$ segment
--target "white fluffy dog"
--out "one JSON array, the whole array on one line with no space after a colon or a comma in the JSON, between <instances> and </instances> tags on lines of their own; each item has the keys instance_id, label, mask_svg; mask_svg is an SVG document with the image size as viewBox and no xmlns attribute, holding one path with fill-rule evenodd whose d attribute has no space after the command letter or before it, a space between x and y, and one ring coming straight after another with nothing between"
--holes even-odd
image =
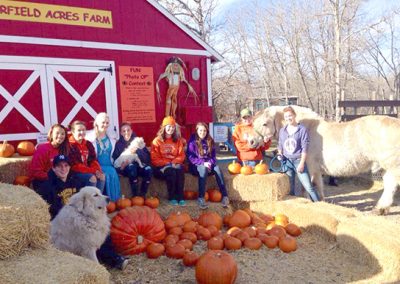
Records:
<instances>
[{"instance_id":1,"label":"white fluffy dog","mask_svg":"<svg viewBox=\"0 0 400 284\"><path fill-rule=\"evenodd\" d=\"M107 215L106 207L108 203L108 197L101 194L100 190L95 187L88 186L83 188L77 193L72 196L69 201L60 211L51 223L51 240L55 247L63 251L67 251L87 258L97 262L96 252L104 242L110 230L110 221Z\"/></svg>"},{"instance_id":2,"label":"white fluffy dog","mask_svg":"<svg viewBox=\"0 0 400 284\"><path fill-rule=\"evenodd\" d=\"M113 166L117 168L121 167L122 163L126 161L130 161L128 163L137 162L141 168L143 168L143 165L140 159L136 153L132 155L131 150L134 149L142 149L145 147L145 143L143 138L141 137L135 137L130 144L121 154L115 161Z\"/></svg>"}]
</instances>

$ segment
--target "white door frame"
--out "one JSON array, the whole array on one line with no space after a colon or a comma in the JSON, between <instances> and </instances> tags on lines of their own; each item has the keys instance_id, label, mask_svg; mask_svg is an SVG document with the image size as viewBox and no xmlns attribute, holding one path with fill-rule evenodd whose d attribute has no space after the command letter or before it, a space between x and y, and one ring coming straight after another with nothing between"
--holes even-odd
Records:
<instances>
[{"instance_id":1,"label":"white door frame","mask_svg":"<svg viewBox=\"0 0 400 284\"><path fill-rule=\"evenodd\" d=\"M57 122L64 125L69 124L74 115L83 107L94 119L97 113L87 104L87 100L98 85L104 78L106 93L106 111L110 117L110 127L116 130L117 135L119 129L116 81L115 72L115 64L113 61L91 60L39 57L11 56L0 56L0 69L11 70L35 70L17 92L13 97L0 85L0 95L4 96L8 102L5 108L0 111L0 123L13 107L15 108L35 126L42 133L46 133L52 124ZM35 81L39 76L41 81L44 121L44 125L37 121L18 101ZM51 112L50 105L54 110L55 102L55 94L54 79L60 82L70 93L77 101L77 103L66 117L63 122L58 122L57 111ZM59 73L59 71L80 72L96 72L100 73L81 97ZM0 134L0 140L15 140L36 139L39 133L19 133L17 134ZM114 71L112 72L98 70L109 66ZM75 68L79 65L79 69Z\"/></svg>"}]
</instances>

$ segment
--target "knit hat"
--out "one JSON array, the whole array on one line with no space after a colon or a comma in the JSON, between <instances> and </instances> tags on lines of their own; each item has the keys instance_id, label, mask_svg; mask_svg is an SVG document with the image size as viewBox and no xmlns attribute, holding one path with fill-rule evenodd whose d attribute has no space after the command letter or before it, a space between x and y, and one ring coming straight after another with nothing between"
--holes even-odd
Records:
<instances>
[{"instance_id":1,"label":"knit hat","mask_svg":"<svg viewBox=\"0 0 400 284\"><path fill-rule=\"evenodd\" d=\"M246 108L244 109L240 112L241 119L242 118L248 116L252 116L252 111L251 113L250 109Z\"/></svg>"},{"instance_id":2,"label":"knit hat","mask_svg":"<svg viewBox=\"0 0 400 284\"><path fill-rule=\"evenodd\" d=\"M170 125L175 126L176 122L174 118L172 116L168 116L164 118L162 122L162 126Z\"/></svg>"}]
</instances>

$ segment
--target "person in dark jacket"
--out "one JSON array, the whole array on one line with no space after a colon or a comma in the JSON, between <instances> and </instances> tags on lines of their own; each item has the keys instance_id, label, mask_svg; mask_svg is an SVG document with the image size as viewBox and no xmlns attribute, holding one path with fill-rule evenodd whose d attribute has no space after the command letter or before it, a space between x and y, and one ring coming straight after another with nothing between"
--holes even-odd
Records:
<instances>
[{"instance_id":1,"label":"person in dark jacket","mask_svg":"<svg viewBox=\"0 0 400 284\"><path fill-rule=\"evenodd\" d=\"M49 208L51 216L51 219L54 219L64 205L68 203L69 198L83 187L86 184L75 176L74 172L70 171L71 165L67 156L61 154L56 156L53 160L53 167L48 173L48 181L40 188L40 192L38 192L50 206ZM100 262L114 268L124 270L128 264L129 260L117 254L113 246L110 236L108 236L103 244L96 253Z\"/></svg>"},{"instance_id":2,"label":"person in dark jacket","mask_svg":"<svg viewBox=\"0 0 400 284\"><path fill-rule=\"evenodd\" d=\"M229 200L222 172L216 162L216 152L214 142L212 138L209 134L208 125L200 121L196 126L196 132L191 135L188 145L187 155L189 162L189 169L191 173L198 176L198 188L199 193L198 204L201 209L209 208L204 199L206 188L206 179L209 174L214 174L218 185L222 195L222 202L223 207L227 207L229 204Z\"/></svg>"},{"instance_id":3,"label":"person in dark jacket","mask_svg":"<svg viewBox=\"0 0 400 284\"><path fill-rule=\"evenodd\" d=\"M145 197L147 193L150 182L153 174L152 169L150 165L150 153L146 147L142 149L135 149L131 150L132 154L137 154L139 158L143 165L141 168L137 162L130 163L128 162L123 162L120 167L116 169L118 173L129 178L132 194L134 196L140 196ZM137 137L135 133L133 132L130 124L126 122L121 124L120 133L121 135L119 139L116 143L114 151L112 157L115 162L122 153L130 144L135 137ZM139 191L138 189L138 176L142 177L142 181L141 186Z\"/></svg>"}]
</instances>

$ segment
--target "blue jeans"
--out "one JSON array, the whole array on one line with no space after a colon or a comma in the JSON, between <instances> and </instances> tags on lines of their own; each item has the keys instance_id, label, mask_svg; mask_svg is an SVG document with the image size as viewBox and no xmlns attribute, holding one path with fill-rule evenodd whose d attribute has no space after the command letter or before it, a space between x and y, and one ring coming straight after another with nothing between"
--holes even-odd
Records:
<instances>
[{"instance_id":1,"label":"blue jeans","mask_svg":"<svg viewBox=\"0 0 400 284\"><path fill-rule=\"evenodd\" d=\"M209 174L214 174L216 178L217 183L223 197L227 196L227 192L222 171L220 169L218 165L214 166L211 170L206 167L203 165L191 165L190 169L191 173L199 177L198 180L198 186L199 196L200 198L204 198L206 190L206 181Z\"/></svg>"},{"instance_id":2,"label":"blue jeans","mask_svg":"<svg viewBox=\"0 0 400 284\"><path fill-rule=\"evenodd\" d=\"M145 197L147 193L148 189L153 173L152 168L149 166L145 166L142 168L136 163L132 163L125 167L123 170L117 169L120 174L129 178L132 194L134 196L140 196ZM138 190L138 176L142 177L142 181L139 193Z\"/></svg>"},{"instance_id":3,"label":"blue jeans","mask_svg":"<svg viewBox=\"0 0 400 284\"><path fill-rule=\"evenodd\" d=\"M286 172L286 173L289 177L290 181L290 195L295 195L295 175L297 175L299 180L306 191L307 191L311 198L313 202L318 201L320 201L318 194L312 184L311 181L308 170L307 166L305 163L304 170L302 173L297 172L297 168L300 163L300 159L288 159L284 161L284 165Z\"/></svg>"},{"instance_id":4,"label":"blue jeans","mask_svg":"<svg viewBox=\"0 0 400 284\"><path fill-rule=\"evenodd\" d=\"M244 165L247 165L252 167L253 168L261 161L259 160L250 160L246 161L242 161Z\"/></svg>"},{"instance_id":5,"label":"blue jeans","mask_svg":"<svg viewBox=\"0 0 400 284\"><path fill-rule=\"evenodd\" d=\"M102 192L104 191L105 185L105 181L103 181L97 178L96 177L97 181L96 183L90 182L90 178L96 175L89 173L76 173L75 176L85 184L85 186L92 186L96 187Z\"/></svg>"}]
</instances>

